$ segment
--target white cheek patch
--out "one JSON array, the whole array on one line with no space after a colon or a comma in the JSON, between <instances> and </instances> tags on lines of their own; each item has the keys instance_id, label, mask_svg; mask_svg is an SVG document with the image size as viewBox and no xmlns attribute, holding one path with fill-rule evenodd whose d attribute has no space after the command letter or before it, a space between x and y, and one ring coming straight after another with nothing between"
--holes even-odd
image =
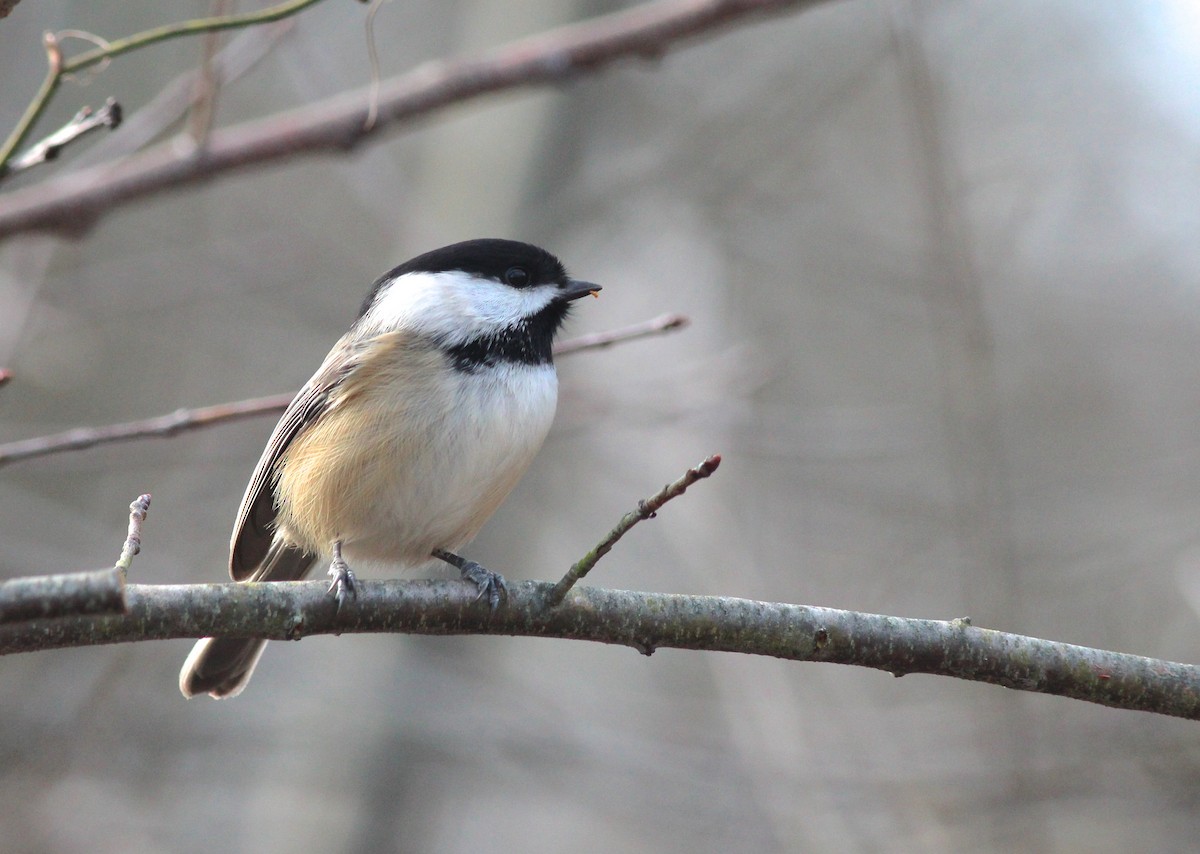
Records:
<instances>
[{"instance_id":1,"label":"white cheek patch","mask_svg":"<svg viewBox=\"0 0 1200 854\"><path fill-rule=\"evenodd\" d=\"M514 327L542 310L554 300L558 289L552 285L541 285L531 288L519 289L458 271L435 273L409 273L388 284L361 321L363 328L377 333L402 328L431 335L451 344L460 343L494 334L498 331Z\"/></svg>"}]
</instances>

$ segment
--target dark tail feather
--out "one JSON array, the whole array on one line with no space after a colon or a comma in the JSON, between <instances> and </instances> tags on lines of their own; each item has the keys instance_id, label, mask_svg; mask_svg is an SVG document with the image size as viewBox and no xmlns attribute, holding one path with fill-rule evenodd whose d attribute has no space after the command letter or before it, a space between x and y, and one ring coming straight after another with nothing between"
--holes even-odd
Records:
<instances>
[{"instance_id":1,"label":"dark tail feather","mask_svg":"<svg viewBox=\"0 0 1200 854\"><path fill-rule=\"evenodd\" d=\"M247 684L255 666L266 645L266 641L258 639L222 638L207 638L198 642L184 663L180 676L180 689L187 699L205 692L216 699L236 696Z\"/></svg>"},{"instance_id":2,"label":"dark tail feather","mask_svg":"<svg viewBox=\"0 0 1200 854\"><path fill-rule=\"evenodd\" d=\"M207 638L198 642L187 658L180 673L180 690L188 699L204 692L215 698L234 697L244 689L266 645L266 640L250 638ZM283 545L273 544L261 564L248 581L285 581L302 579L319 556Z\"/></svg>"}]
</instances>

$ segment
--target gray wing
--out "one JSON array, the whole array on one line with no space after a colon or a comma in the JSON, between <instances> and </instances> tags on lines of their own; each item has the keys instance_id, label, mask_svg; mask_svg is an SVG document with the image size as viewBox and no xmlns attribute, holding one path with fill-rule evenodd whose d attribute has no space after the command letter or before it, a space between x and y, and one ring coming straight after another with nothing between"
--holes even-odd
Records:
<instances>
[{"instance_id":1,"label":"gray wing","mask_svg":"<svg viewBox=\"0 0 1200 854\"><path fill-rule=\"evenodd\" d=\"M353 368L354 349L344 337L331 351L318 371L305 385L288 406L272 433L249 482L237 515L231 539L229 572L233 580L262 579L257 577L257 571L267 557L273 541L276 512L273 484L276 465L293 440L318 417L328 404L331 392Z\"/></svg>"}]
</instances>

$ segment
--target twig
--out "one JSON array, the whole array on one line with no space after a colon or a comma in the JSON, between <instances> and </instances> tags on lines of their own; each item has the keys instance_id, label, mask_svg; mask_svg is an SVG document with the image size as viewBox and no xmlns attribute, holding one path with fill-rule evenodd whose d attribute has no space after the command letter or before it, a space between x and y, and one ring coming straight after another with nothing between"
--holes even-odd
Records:
<instances>
[{"instance_id":1,"label":"twig","mask_svg":"<svg viewBox=\"0 0 1200 854\"><path fill-rule=\"evenodd\" d=\"M211 30L204 34L202 41L202 56L192 96L193 103L188 122L187 132L193 144L202 149L212 128L216 113L216 101L219 90L218 74L214 61L220 47L221 31ZM230 0L212 0L211 17L226 17Z\"/></svg>"},{"instance_id":2,"label":"twig","mask_svg":"<svg viewBox=\"0 0 1200 854\"><path fill-rule=\"evenodd\" d=\"M689 317L679 314L671 313L662 315L637 324L606 331L576 337L562 342L555 347L554 352L555 356L569 355L584 350L605 348L618 343L625 343L639 338L657 335L665 332L683 329L690 323Z\"/></svg>"},{"instance_id":3,"label":"twig","mask_svg":"<svg viewBox=\"0 0 1200 854\"><path fill-rule=\"evenodd\" d=\"M122 107L110 96L102 108L95 112L88 106L82 107L67 124L10 161L7 168L8 173L15 173L55 159L64 147L94 130L104 127L115 129L122 123Z\"/></svg>"},{"instance_id":4,"label":"twig","mask_svg":"<svg viewBox=\"0 0 1200 854\"><path fill-rule=\"evenodd\" d=\"M92 146L78 157L74 163L89 165L132 153L150 143L181 117L195 101L200 88L202 69L193 69L183 73L168 83L149 101L134 111L128 112L122 124L121 134L108 137ZM216 85L225 87L249 71L271 51L281 38L295 26L294 19L283 20L241 32L212 59Z\"/></svg>"},{"instance_id":5,"label":"twig","mask_svg":"<svg viewBox=\"0 0 1200 854\"><path fill-rule=\"evenodd\" d=\"M145 438L166 438L185 431L274 412L283 412L293 395L288 394L265 397L192 409L181 409L170 414L147 419L93 428L77 428L57 434L23 440L0 445L0 466L23 460L64 452L84 449L103 444Z\"/></svg>"},{"instance_id":6,"label":"twig","mask_svg":"<svg viewBox=\"0 0 1200 854\"><path fill-rule=\"evenodd\" d=\"M238 15L197 19L155 28L104 44L70 59L64 59L54 34L48 32L44 37L49 63L47 77L12 132L0 148L0 176L5 175L14 152L20 147L45 109L64 77L100 62L149 45L184 36L227 29L239 28L278 20L295 14L321 0L289 0L274 6Z\"/></svg>"},{"instance_id":7,"label":"twig","mask_svg":"<svg viewBox=\"0 0 1200 854\"><path fill-rule=\"evenodd\" d=\"M177 38L225 30L242 28L276 21L293 16L322 0L287 0L276 5L240 14L202 18L157 27L114 41L65 61L63 65L63 73L73 73L95 64L150 45Z\"/></svg>"},{"instance_id":8,"label":"twig","mask_svg":"<svg viewBox=\"0 0 1200 854\"><path fill-rule=\"evenodd\" d=\"M295 639L321 634L391 632L431 635L484 634L574 639L629 646L643 652L669 648L731 652L870 667L898 675L928 673L1062 696L1112 707L1200 720L1200 667L972 627L961 621L920 620L815 607L723 597L693 596L580 587L558 608L543 607L551 584L531 581L512 583L504 606L493 613L470 586L457 581L367 580L359 582L358 597L338 613L323 581L258 584L127 585L128 614L115 616L75 617L0 627L0 654L133 641L214 636Z\"/></svg>"},{"instance_id":9,"label":"twig","mask_svg":"<svg viewBox=\"0 0 1200 854\"><path fill-rule=\"evenodd\" d=\"M292 399L293 394L281 394L191 409L180 409L167 415L93 428L76 428L60 433L0 444L0 466L63 452L82 450L104 444L148 438L168 438L183 432L262 415L281 413ZM680 315L664 315L652 320L602 333L561 342L555 350L556 355L567 355L683 328L688 321Z\"/></svg>"},{"instance_id":10,"label":"twig","mask_svg":"<svg viewBox=\"0 0 1200 854\"><path fill-rule=\"evenodd\" d=\"M369 132L374 126L377 116L379 91L381 83L381 77L380 64L374 26L375 20L384 0L371 0L365 21L365 35L369 66L368 107L367 113L364 123L364 131Z\"/></svg>"},{"instance_id":11,"label":"twig","mask_svg":"<svg viewBox=\"0 0 1200 854\"><path fill-rule=\"evenodd\" d=\"M63 75L63 57L57 38L53 33L48 32L43 35L43 46L46 52L48 68L42 83L34 98L5 142L0 148L0 179L8 174L8 164L18 148L26 138L60 83Z\"/></svg>"},{"instance_id":12,"label":"twig","mask_svg":"<svg viewBox=\"0 0 1200 854\"><path fill-rule=\"evenodd\" d=\"M641 521L655 517L658 510L668 501L683 494L689 486L715 472L721 463L721 455L711 455L698 465L688 470L681 478L667 485L654 495L639 502L636 509L626 514L602 541L571 567L563 577L548 591L545 604L549 609L559 605L574 585L585 576L603 556L607 554L628 531Z\"/></svg>"},{"instance_id":13,"label":"twig","mask_svg":"<svg viewBox=\"0 0 1200 854\"><path fill-rule=\"evenodd\" d=\"M120 556L115 566L116 569L127 572L132 562L132 558L140 553L141 547L141 526L147 516L152 496L148 493L141 495L130 504L130 516L127 537Z\"/></svg>"},{"instance_id":14,"label":"twig","mask_svg":"<svg viewBox=\"0 0 1200 854\"><path fill-rule=\"evenodd\" d=\"M125 576L133 557L140 552L141 524L145 521L151 498L150 494L143 494L131 503L127 537L119 559L113 567L105 570L11 579L0 584L0 624L12 622L55 619L75 616L126 613Z\"/></svg>"},{"instance_id":15,"label":"twig","mask_svg":"<svg viewBox=\"0 0 1200 854\"><path fill-rule=\"evenodd\" d=\"M170 141L117 162L74 172L6 195L0 203L0 237L35 229L83 229L124 203L171 188L207 180L237 169L306 153L347 150L367 139L378 138L384 128L414 121L443 108L504 91L561 83L628 58L659 58L686 40L716 34L721 28L758 16L821 5L831 0L661 0L517 41L473 59L431 62L381 84L376 122L368 132L364 125L371 100L369 91L343 94L253 122L213 131L202 157L192 156Z\"/></svg>"}]
</instances>

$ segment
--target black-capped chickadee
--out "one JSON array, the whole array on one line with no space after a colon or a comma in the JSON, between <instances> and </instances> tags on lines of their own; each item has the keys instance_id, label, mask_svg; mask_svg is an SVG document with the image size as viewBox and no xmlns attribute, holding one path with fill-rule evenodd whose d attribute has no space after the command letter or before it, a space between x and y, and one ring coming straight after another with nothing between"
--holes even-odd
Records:
<instances>
[{"instance_id":1,"label":"black-capped chickadee","mask_svg":"<svg viewBox=\"0 0 1200 854\"><path fill-rule=\"evenodd\" d=\"M380 562L413 567L439 558L452 564L496 607L504 587L504 579L456 553L473 538L525 472L548 432L556 408L557 379L552 360L552 339L566 317L570 302L599 290L599 286L570 278L557 258L536 246L508 240L482 239L455 244L419 256L391 270L375 283L355 322L292 401L275 428L251 478L237 516L231 540L230 573L235 581L285 581L303 578L323 554L332 556L330 591L341 601L355 593L349 562ZM210 638L198 642L182 667L179 686L184 695L234 696L244 688L267 642L258 639Z\"/></svg>"}]
</instances>

